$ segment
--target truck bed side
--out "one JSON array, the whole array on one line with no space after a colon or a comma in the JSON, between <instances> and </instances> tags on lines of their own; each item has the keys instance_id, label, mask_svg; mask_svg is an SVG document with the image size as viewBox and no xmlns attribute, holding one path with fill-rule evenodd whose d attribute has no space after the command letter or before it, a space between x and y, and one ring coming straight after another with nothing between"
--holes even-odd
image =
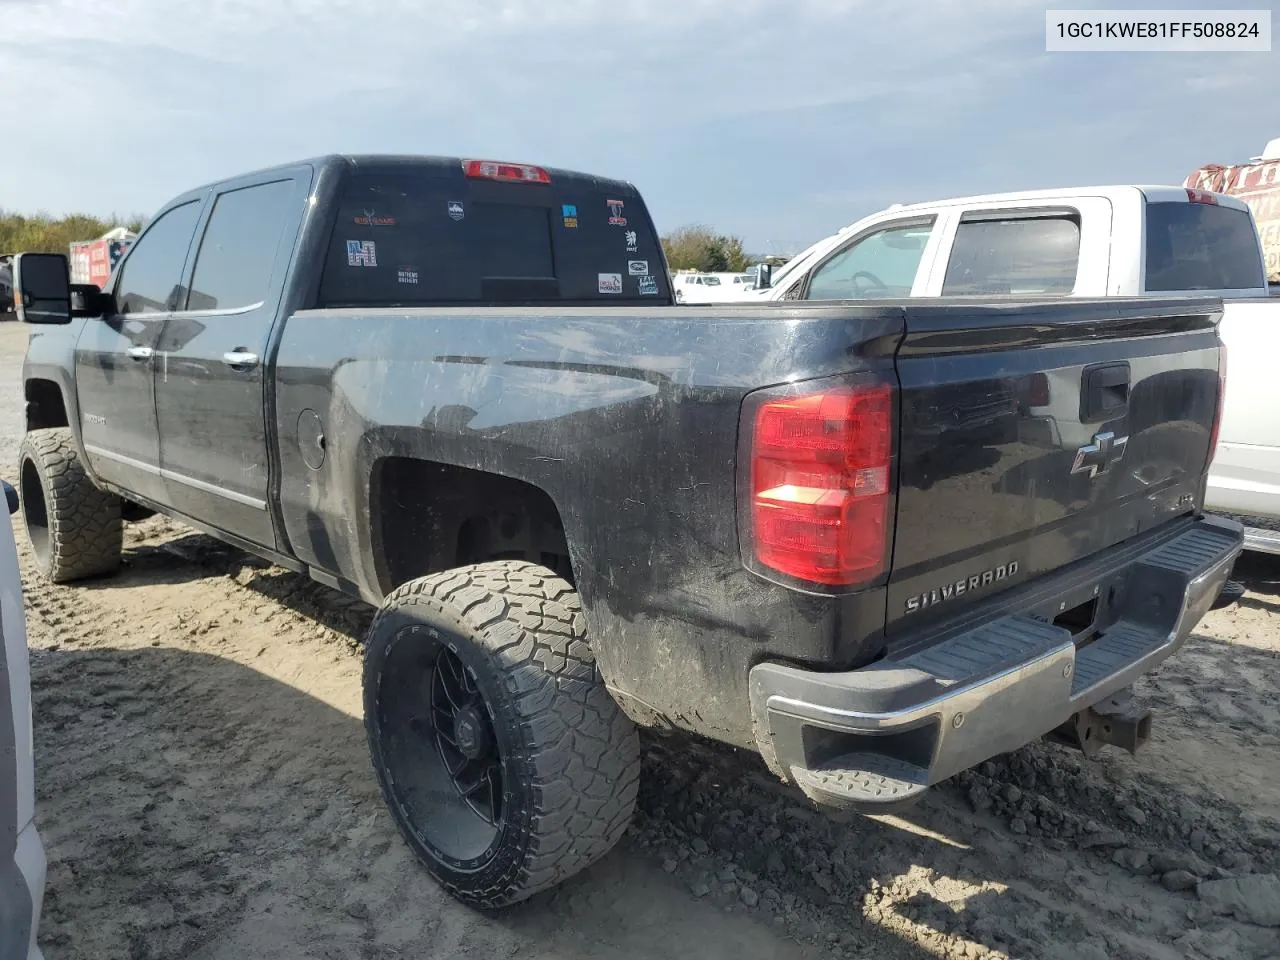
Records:
<instances>
[{"instance_id":1,"label":"truck bed side","mask_svg":"<svg viewBox=\"0 0 1280 960\"><path fill-rule=\"evenodd\" d=\"M287 320L277 358L276 403L286 533L296 555L375 601L401 581L467 559L467 543L486 536L489 556L521 547L546 526L562 525L602 672L618 694L647 690L657 712L748 745L746 676L752 662L772 656L802 662L852 664L880 646L884 606L879 590L840 598L811 596L764 581L745 570L739 558L735 499L735 450L742 397L762 385L870 368L890 369L903 310L830 304L797 309L547 310L302 311ZM544 494L545 510L514 509L505 529L478 531L465 524L472 490L487 503L519 498L531 488ZM696 717L679 717L690 703L699 704Z\"/></svg>"},{"instance_id":2,"label":"truck bed side","mask_svg":"<svg viewBox=\"0 0 1280 960\"><path fill-rule=\"evenodd\" d=\"M824 669L848 669L874 660L898 631L908 636L968 606L1198 510L1217 394L1215 302L1060 301L995 305L956 301L685 309L657 314L639 309L302 311L287 319L279 348L275 382L285 532L295 554L322 578L376 601L396 585L426 572L482 559L535 554L577 580L602 673L628 707L744 746L749 744L748 672L767 659ZM859 371L899 384L901 497L891 571L861 589L824 592L760 577L743 566L735 491L743 400L753 390ZM1112 418L1133 436L1123 467L1095 479L1071 473L1079 452L1109 421L1081 413L1082 370L1103 363L1125 367L1130 399ZM1003 564L1007 573L968 596L905 616L907 601Z\"/></svg>"}]
</instances>

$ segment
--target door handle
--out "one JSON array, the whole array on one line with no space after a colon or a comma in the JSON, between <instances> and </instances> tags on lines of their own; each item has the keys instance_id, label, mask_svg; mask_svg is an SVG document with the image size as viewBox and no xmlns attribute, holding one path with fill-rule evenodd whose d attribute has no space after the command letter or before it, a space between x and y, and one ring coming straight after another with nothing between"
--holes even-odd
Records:
<instances>
[{"instance_id":1,"label":"door handle","mask_svg":"<svg viewBox=\"0 0 1280 960\"><path fill-rule=\"evenodd\" d=\"M128 348L127 353L130 358L137 360L146 360L150 359L154 356L154 352L153 348L142 346L136 346Z\"/></svg>"},{"instance_id":2,"label":"door handle","mask_svg":"<svg viewBox=\"0 0 1280 960\"><path fill-rule=\"evenodd\" d=\"M238 349L223 354L223 362L229 366L234 367L252 367L257 365L259 359L258 354Z\"/></svg>"}]
</instances>

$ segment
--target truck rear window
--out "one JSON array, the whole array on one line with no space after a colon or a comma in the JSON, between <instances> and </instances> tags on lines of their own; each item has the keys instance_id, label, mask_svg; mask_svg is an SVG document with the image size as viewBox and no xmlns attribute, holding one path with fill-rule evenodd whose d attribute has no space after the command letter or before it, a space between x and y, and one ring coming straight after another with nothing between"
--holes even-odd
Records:
<instances>
[{"instance_id":1,"label":"truck rear window","mask_svg":"<svg viewBox=\"0 0 1280 960\"><path fill-rule=\"evenodd\" d=\"M1255 289L1265 286L1262 262L1255 230L1247 211L1213 204L1171 201L1147 203L1146 208L1146 270L1145 291L1152 292Z\"/></svg>"},{"instance_id":2,"label":"truck rear window","mask_svg":"<svg viewBox=\"0 0 1280 960\"><path fill-rule=\"evenodd\" d=\"M551 185L484 181L464 177L460 165L456 172L443 166L405 172L355 174L344 185L319 293L322 306L375 306L651 303L670 298L670 292L661 247L639 198L631 191L612 193L586 178L553 176Z\"/></svg>"}]
</instances>

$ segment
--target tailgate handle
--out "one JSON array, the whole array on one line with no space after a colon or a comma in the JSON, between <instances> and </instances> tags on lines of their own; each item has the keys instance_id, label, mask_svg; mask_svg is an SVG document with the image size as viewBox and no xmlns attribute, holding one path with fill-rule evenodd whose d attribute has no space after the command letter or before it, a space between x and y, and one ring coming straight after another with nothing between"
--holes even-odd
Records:
<instances>
[{"instance_id":1,"label":"tailgate handle","mask_svg":"<svg viewBox=\"0 0 1280 960\"><path fill-rule=\"evenodd\" d=\"M1080 409L1080 422L1085 423L1100 422L1120 418L1127 414L1130 384L1130 369L1128 361L1087 366L1082 374Z\"/></svg>"}]
</instances>

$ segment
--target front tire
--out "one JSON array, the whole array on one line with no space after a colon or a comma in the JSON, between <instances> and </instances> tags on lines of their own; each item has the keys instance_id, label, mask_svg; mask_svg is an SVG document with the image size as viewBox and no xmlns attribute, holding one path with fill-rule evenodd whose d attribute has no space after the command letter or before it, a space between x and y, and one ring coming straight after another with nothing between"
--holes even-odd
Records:
<instances>
[{"instance_id":1,"label":"front tire","mask_svg":"<svg viewBox=\"0 0 1280 960\"><path fill-rule=\"evenodd\" d=\"M45 578L58 584L116 572L120 565L122 545L120 498L95 487L78 455L71 431L65 427L27 432L20 447L20 497L24 520L37 567Z\"/></svg>"},{"instance_id":2,"label":"front tire","mask_svg":"<svg viewBox=\"0 0 1280 960\"><path fill-rule=\"evenodd\" d=\"M375 772L398 829L434 878L459 900L485 909L519 902L576 874L612 850L630 822L636 799L640 765L638 733L606 690L585 635L585 622L576 591L548 569L523 561L501 561L475 565L410 581L386 598L366 637L364 700L366 729Z\"/></svg>"}]
</instances>

